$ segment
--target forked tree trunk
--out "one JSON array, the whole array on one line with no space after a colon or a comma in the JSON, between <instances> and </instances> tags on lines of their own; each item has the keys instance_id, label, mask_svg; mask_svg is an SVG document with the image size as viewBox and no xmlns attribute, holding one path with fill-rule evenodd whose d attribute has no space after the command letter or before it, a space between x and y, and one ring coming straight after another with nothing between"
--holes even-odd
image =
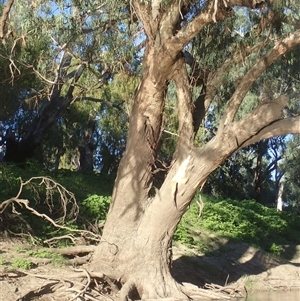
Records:
<instances>
[{"instance_id":1,"label":"forked tree trunk","mask_svg":"<svg viewBox=\"0 0 300 301\"><path fill-rule=\"evenodd\" d=\"M135 200L136 191L135 180L130 181L126 187L126 200L121 192L115 191L113 202L109 212L101 242L95 252L91 266L91 270L95 272L101 272L113 279L118 279L123 285L121 292L121 300L132 293L137 292L139 297L144 299L170 297L185 298L184 288L173 279L170 272L171 243L174 232L180 220L198 187L204 183L207 177L232 151L233 144L228 141L228 147L223 148L218 141L207 145L198 154L192 147L189 151L188 159L175 161L160 190L156 192L155 196L143 199L141 203ZM131 178L128 173L127 178ZM123 205L128 202L128 205Z\"/></svg>"},{"instance_id":2,"label":"forked tree trunk","mask_svg":"<svg viewBox=\"0 0 300 301\"><path fill-rule=\"evenodd\" d=\"M182 288L172 277L169 268L170 246L175 229L195 193L205 182L210 173L235 151L248 145L287 131L287 124L282 120L282 110L289 98L281 96L268 103L261 104L244 118L236 121L235 116L243 99L253 83L275 60L300 42L300 34L288 37L281 43L276 44L268 53L254 64L240 81L225 110L216 135L205 146L199 147L193 144L199 116L204 116L224 77L223 71L228 66L228 61L216 72L209 77L201 106L191 101L190 82L182 52L183 47L206 25L227 16L228 9L215 11L215 5L233 4L255 7L257 0L241 1L229 1L209 1L207 7L187 25L180 29L184 1L171 1L165 11L157 16L157 9L154 13L155 18L151 19L149 2L132 1L137 16L143 23L147 38L141 82L134 96L134 100L130 115L129 132L125 153L120 163L109 210L101 241L94 254L89 269L95 272L101 272L113 279L119 280L122 285L121 299L125 300L128 295L137 291L140 298L185 297ZM160 139L163 128L163 115L167 85L170 80L175 81L178 105L178 137L176 149L169 171L160 189L151 190L156 157L159 149ZM291 120L293 128L296 120Z\"/></svg>"}]
</instances>

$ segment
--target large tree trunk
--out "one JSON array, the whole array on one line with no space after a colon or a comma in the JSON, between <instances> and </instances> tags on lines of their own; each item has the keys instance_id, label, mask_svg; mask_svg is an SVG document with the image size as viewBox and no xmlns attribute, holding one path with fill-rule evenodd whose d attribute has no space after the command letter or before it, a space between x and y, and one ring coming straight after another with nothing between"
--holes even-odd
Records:
<instances>
[{"instance_id":1,"label":"large tree trunk","mask_svg":"<svg viewBox=\"0 0 300 301\"><path fill-rule=\"evenodd\" d=\"M151 5L140 1L133 1L136 14L143 23L147 38L141 82L134 96L133 106L130 114L129 131L125 153L120 163L109 212L101 241L94 254L90 266L91 271L103 273L113 279L119 280L123 287L121 291L121 299L125 300L127 296L136 292L140 298L184 297L182 287L173 280L170 273L169 264L171 240L177 225L196 192L205 182L210 173L214 170L229 156L236 150L265 138L282 124L282 110L289 99L285 96L280 96L269 103L261 104L244 118L236 121L235 116L243 99L253 83L269 65L300 41L300 31L296 43L293 36L284 40L285 49L280 42L263 57L254 64L240 81L228 103L216 134L205 146L199 147L194 144L195 133L200 123L198 119L204 116L218 88L222 84L223 72L230 62L226 60L220 71L210 75L205 84L205 97L201 101L193 103L191 98L190 81L182 51L185 45L207 24L225 17L227 9L216 11L214 4L224 5L224 1L210 1L207 8L180 30L182 12L186 1L172 1L158 17L156 7L153 12L155 19L151 19ZM175 81L178 104L178 140L172 162L162 186L158 189L152 186L153 174L163 128L163 114L165 103L165 95L169 80ZM256 1L242 1L244 5L255 6ZM227 3L235 4L233 0Z\"/></svg>"},{"instance_id":2,"label":"large tree trunk","mask_svg":"<svg viewBox=\"0 0 300 301\"><path fill-rule=\"evenodd\" d=\"M190 153L184 161L173 161L173 166L169 173L160 190L156 190L155 196L136 200L136 194L138 194L136 178L126 185L126 195L120 194L115 189L113 201L105 226L101 242L94 254L91 269L95 272L101 272L113 279L117 279L124 285L120 297L125 297L137 291L140 298L184 297L184 290L172 277L170 272L171 244L174 232L180 220L198 187L204 183L207 177L232 151L235 144L228 143L228 147L223 148L218 141L207 145L198 154L195 149L190 149ZM127 174L126 179L131 179L130 174Z\"/></svg>"}]
</instances>

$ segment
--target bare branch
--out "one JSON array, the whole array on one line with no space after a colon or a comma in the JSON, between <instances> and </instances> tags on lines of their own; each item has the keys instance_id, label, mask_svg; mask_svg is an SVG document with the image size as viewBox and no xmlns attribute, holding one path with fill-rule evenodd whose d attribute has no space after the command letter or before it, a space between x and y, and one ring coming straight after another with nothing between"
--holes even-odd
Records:
<instances>
[{"instance_id":1,"label":"bare branch","mask_svg":"<svg viewBox=\"0 0 300 301\"><path fill-rule=\"evenodd\" d=\"M206 8L198 15L177 33L173 39L173 46L177 48L179 47L181 48L187 44L206 26L218 20L222 20L232 15L232 10L218 10L214 16L214 1L210 1Z\"/></svg>"},{"instance_id":2,"label":"bare branch","mask_svg":"<svg viewBox=\"0 0 300 301\"><path fill-rule=\"evenodd\" d=\"M66 189L61 185L50 178L44 177L33 177L26 181L21 181L20 187L18 192L16 196L0 203L0 215L11 205L13 214L16 216L20 215L15 206L17 203L20 207L24 207L30 212L34 215L43 219L49 222L55 227L59 229L67 230L74 233L80 233L81 235L85 235L89 237L95 241L100 241L100 236L89 231L83 230L73 229L63 225L67 217L72 218L77 217L79 209L75 198L74 194ZM35 187L37 184L39 186L44 185L45 187L46 195L45 204L51 213L54 206L52 198L53 198L54 191L59 194L60 208L62 215L56 222L46 214L42 214L40 213L29 205L29 199L21 199L19 198L25 186L30 186L33 190L34 193L38 193ZM67 209L70 203L72 207Z\"/></svg>"},{"instance_id":3,"label":"bare branch","mask_svg":"<svg viewBox=\"0 0 300 301\"><path fill-rule=\"evenodd\" d=\"M263 104L254 110L244 118L234 123L232 131L236 138L238 147L244 143L252 137L258 134L261 129L268 126L278 120L282 118L282 110L288 101L288 97L284 96L280 96L271 102Z\"/></svg>"},{"instance_id":4,"label":"bare branch","mask_svg":"<svg viewBox=\"0 0 300 301\"><path fill-rule=\"evenodd\" d=\"M219 130L222 130L223 126L225 126L233 121L237 111L247 92L248 92L252 85L270 65L274 62L280 57L285 54L297 45L300 44L300 30L292 33L282 40L275 45L272 50L271 50L254 65L241 80L230 100L230 102L225 111L223 117L221 121Z\"/></svg>"},{"instance_id":5,"label":"bare branch","mask_svg":"<svg viewBox=\"0 0 300 301\"><path fill-rule=\"evenodd\" d=\"M300 116L289 118L279 120L265 127L255 135L253 136L248 140L243 143L239 148L243 148L264 139L268 139L277 136L281 136L289 134L300 134Z\"/></svg>"}]
</instances>

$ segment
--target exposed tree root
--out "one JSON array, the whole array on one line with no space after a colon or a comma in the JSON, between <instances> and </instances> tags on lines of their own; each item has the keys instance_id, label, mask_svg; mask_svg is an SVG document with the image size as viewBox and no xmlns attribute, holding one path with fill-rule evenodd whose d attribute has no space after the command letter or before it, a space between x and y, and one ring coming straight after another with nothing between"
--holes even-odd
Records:
<instances>
[{"instance_id":1,"label":"exposed tree root","mask_svg":"<svg viewBox=\"0 0 300 301\"><path fill-rule=\"evenodd\" d=\"M230 288L218 286L219 285L210 284L206 284L205 287L207 289L203 289L189 283L183 283L183 291L192 299L201 297L201 298L209 300L229 300L233 298L247 297L245 296L247 295L243 295L241 291L237 288L231 287ZM215 288L218 287L217 291Z\"/></svg>"},{"instance_id":2,"label":"exposed tree root","mask_svg":"<svg viewBox=\"0 0 300 301\"><path fill-rule=\"evenodd\" d=\"M117 299L121 301L135 300L140 299L150 301L158 299L168 301L197 299L206 300L228 300L239 297L245 297L245 291L243 292L236 287L230 286L226 287L222 287L218 285L210 284L205 285L203 289L189 283L176 283L173 279L172 283L164 283L164 285L159 284L155 287L153 284L145 282L146 280L137 281L130 279L123 285L121 289L111 280L101 273L91 273L81 267L80 269L74 269L74 273L70 273L65 277L58 277L50 274L44 275L25 272L8 272L0 276L0 278L13 278L29 276L47 280L47 283L24 294L19 300L28 301L43 296L51 295L54 300L66 300L70 301L81 300L105 300L109 301ZM142 292L142 296L139 296L140 292Z\"/></svg>"},{"instance_id":3,"label":"exposed tree root","mask_svg":"<svg viewBox=\"0 0 300 301\"><path fill-rule=\"evenodd\" d=\"M54 248L50 248L49 251L62 254L63 255L73 255L90 253L94 251L96 247L97 246L91 245L87 245L89 246L83 245L76 245L78 246L74 246L65 248L58 249Z\"/></svg>"},{"instance_id":4,"label":"exposed tree root","mask_svg":"<svg viewBox=\"0 0 300 301\"><path fill-rule=\"evenodd\" d=\"M218 292L222 292L227 294L236 298L239 298L246 297L247 293L247 291L245 287L239 288L241 287L227 286L223 287L219 285L213 284L206 284L204 287L212 291Z\"/></svg>"},{"instance_id":5,"label":"exposed tree root","mask_svg":"<svg viewBox=\"0 0 300 301\"><path fill-rule=\"evenodd\" d=\"M55 298L52 300L66 300L70 301L79 300L96 300L112 300L112 298L108 295L114 292L113 291L107 281L105 280L106 278L103 274L97 273L90 274L87 270L80 268L82 269L74 269L75 273L70 274L66 277L62 277L58 278L53 275L47 275L35 274L23 272L20 276L29 276L44 279L50 281L46 284L28 292L22 296L19 300L28 301L34 300L35 297L39 297L50 294ZM13 276L11 277L16 277L17 274L11 273L6 275L6 277Z\"/></svg>"}]
</instances>

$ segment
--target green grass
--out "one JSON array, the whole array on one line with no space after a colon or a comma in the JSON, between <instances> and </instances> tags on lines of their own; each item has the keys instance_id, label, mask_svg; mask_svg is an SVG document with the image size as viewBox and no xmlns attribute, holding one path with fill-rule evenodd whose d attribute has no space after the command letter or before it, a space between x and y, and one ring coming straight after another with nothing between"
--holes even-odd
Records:
<instances>
[{"instance_id":1,"label":"green grass","mask_svg":"<svg viewBox=\"0 0 300 301\"><path fill-rule=\"evenodd\" d=\"M0 257L0 265L5 265L6 264L6 260Z\"/></svg>"},{"instance_id":2,"label":"green grass","mask_svg":"<svg viewBox=\"0 0 300 301\"><path fill-rule=\"evenodd\" d=\"M36 250L29 250L25 253L29 256L37 258L42 258L51 259L51 263L54 265L59 266L65 265L66 264L66 260L62 255L58 253L50 252L49 250L43 249L40 249Z\"/></svg>"},{"instance_id":3,"label":"green grass","mask_svg":"<svg viewBox=\"0 0 300 301\"><path fill-rule=\"evenodd\" d=\"M32 268L32 262L29 261L29 260L21 258L14 258L10 263L12 267L16 268L20 268L26 270L28 270Z\"/></svg>"}]
</instances>

